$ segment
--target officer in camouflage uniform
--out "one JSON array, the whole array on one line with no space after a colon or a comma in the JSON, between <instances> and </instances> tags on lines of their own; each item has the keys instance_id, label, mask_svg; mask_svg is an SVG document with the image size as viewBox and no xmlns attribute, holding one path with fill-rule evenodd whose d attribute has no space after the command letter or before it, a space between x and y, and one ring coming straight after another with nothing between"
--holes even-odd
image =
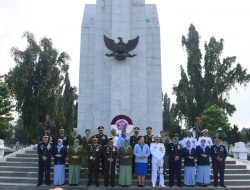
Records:
<instances>
[{"instance_id":1,"label":"officer in camouflage uniform","mask_svg":"<svg viewBox=\"0 0 250 190\"><path fill-rule=\"evenodd\" d=\"M117 153L118 155L117 149L114 145L113 147L113 139L111 138L108 139L108 144L104 146L103 153L105 161L105 171L104 184L106 188L109 184L109 180L110 182L110 184L113 188L115 185L114 181L115 175L115 171L116 163Z\"/></svg>"},{"instance_id":2,"label":"officer in camouflage uniform","mask_svg":"<svg viewBox=\"0 0 250 190\"><path fill-rule=\"evenodd\" d=\"M102 150L107 143L108 141L108 136L104 134L104 128L103 126L99 126L98 128L99 134L93 135L98 139L98 143L100 146L101 144ZM102 173L104 176L105 170L105 165L103 152L100 157L100 159L102 167Z\"/></svg>"},{"instance_id":3,"label":"officer in camouflage uniform","mask_svg":"<svg viewBox=\"0 0 250 190\"><path fill-rule=\"evenodd\" d=\"M89 170L88 177L88 181L87 186L91 186L93 179L93 173L94 175L94 181L96 186L98 187L99 185L98 177L99 175L99 160L102 152L102 148L101 145L97 144L98 140L94 135L92 138L92 144L90 144L89 143L87 152L88 154L88 172Z\"/></svg>"}]
</instances>

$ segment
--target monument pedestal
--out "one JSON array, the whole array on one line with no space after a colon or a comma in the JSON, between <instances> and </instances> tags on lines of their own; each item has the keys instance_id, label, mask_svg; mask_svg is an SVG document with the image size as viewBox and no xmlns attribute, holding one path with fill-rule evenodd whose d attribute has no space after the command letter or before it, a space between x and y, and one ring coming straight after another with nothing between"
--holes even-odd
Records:
<instances>
[{"instance_id":1,"label":"monument pedestal","mask_svg":"<svg viewBox=\"0 0 250 190\"><path fill-rule=\"evenodd\" d=\"M85 129L90 128L93 133L97 132L97 127L101 125L105 127L105 133L110 133L111 122L116 116L123 115L128 117L132 120L133 126L137 126L141 128L143 132L147 126L153 127L153 134L159 133L162 128L162 100L161 77L160 35L160 31L156 7L155 5L149 5L145 4L145 0L97 0L95 5L86 5L83 18L81 40L80 74L79 87L78 114L78 133L83 134ZM125 44L130 40L139 36L138 46L129 53L137 55L134 57L129 57L122 61L118 61L113 57L108 57L105 55L113 53L105 46L104 39L104 35L118 43L118 37L122 38Z\"/></svg>"}]
</instances>

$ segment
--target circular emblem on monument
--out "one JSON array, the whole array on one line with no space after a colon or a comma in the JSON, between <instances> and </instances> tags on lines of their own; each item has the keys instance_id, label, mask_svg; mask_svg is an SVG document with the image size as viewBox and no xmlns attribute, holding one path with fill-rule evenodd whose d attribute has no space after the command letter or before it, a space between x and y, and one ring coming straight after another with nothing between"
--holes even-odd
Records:
<instances>
[{"instance_id":1,"label":"circular emblem on monument","mask_svg":"<svg viewBox=\"0 0 250 190\"><path fill-rule=\"evenodd\" d=\"M118 116L114 117L111 123L111 130L114 129L115 129L118 134L120 134L122 130L126 130L126 132L127 134L131 132L133 128L133 123L129 116L123 115L116 115Z\"/></svg>"}]
</instances>

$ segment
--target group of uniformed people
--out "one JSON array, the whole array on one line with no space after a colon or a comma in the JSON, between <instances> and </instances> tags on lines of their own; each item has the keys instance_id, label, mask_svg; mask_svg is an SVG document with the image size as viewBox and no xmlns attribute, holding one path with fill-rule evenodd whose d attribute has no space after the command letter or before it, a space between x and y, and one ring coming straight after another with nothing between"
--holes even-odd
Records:
<instances>
[{"instance_id":1,"label":"group of uniformed people","mask_svg":"<svg viewBox=\"0 0 250 190\"><path fill-rule=\"evenodd\" d=\"M64 129L61 128L58 135L52 136L49 129L46 129L39 142L37 148L39 159L39 169L38 182L37 187L43 183L43 175L45 172L45 183L50 186L50 175L51 157L54 156L54 177L53 184L57 186L65 184L65 160L67 156L69 160L69 185L78 185L80 182L80 172L82 167L88 176L87 186L91 186L93 182L98 188L99 184L99 170L104 176L104 186L115 186L115 176L119 171L119 184L124 187L132 186L132 175L138 176L137 187L144 187L145 178L150 172L152 187L156 187L158 175L159 177L159 187L165 187L164 180L164 175L166 175L167 168L169 168L169 187L173 186L175 175L177 179L177 185L181 187L182 185L181 171L182 165L182 160L184 160L184 185L193 187L198 183L204 187L210 184L210 157L212 161L214 182L214 186L219 186L226 187L224 183L224 178L225 160L227 156L227 150L220 142L220 137L215 137L214 146L210 137L208 137L208 130L204 130L198 140L192 137L192 132L187 130L187 136L180 142L178 134L174 134L171 139L163 131L158 135L152 136L152 127L147 127L145 136L140 135L140 128L134 127L134 135L129 137L126 133L126 130L122 130L121 135L117 135L115 129L112 129L109 137L104 134L104 126L98 127L98 134L92 136L90 129L86 129L83 137L78 136L70 142L69 138L64 133ZM218 172L220 175L220 182L218 182Z\"/></svg>"}]
</instances>

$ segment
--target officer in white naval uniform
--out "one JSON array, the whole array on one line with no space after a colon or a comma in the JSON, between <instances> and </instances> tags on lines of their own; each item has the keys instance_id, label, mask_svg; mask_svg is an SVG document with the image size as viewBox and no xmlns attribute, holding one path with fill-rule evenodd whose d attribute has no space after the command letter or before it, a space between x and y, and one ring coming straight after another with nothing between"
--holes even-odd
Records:
<instances>
[{"instance_id":1,"label":"officer in white naval uniform","mask_svg":"<svg viewBox=\"0 0 250 190\"><path fill-rule=\"evenodd\" d=\"M210 149L213 144L212 140L209 136L208 138L208 129L205 129L201 131L203 135L202 137L199 137L197 146L200 145L201 145L201 140L204 139L206 140L206 142L205 146L209 146Z\"/></svg>"},{"instance_id":2,"label":"officer in white naval uniform","mask_svg":"<svg viewBox=\"0 0 250 190\"><path fill-rule=\"evenodd\" d=\"M182 141L182 148L185 148L188 140L189 142L190 140L191 146L191 148L196 148L197 144L197 140L192 136L192 131L191 130L187 130L187 137L185 137Z\"/></svg>"},{"instance_id":3,"label":"officer in white naval uniform","mask_svg":"<svg viewBox=\"0 0 250 190\"><path fill-rule=\"evenodd\" d=\"M163 168L165 151L165 147L163 143L160 143L160 136L156 135L154 138L154 142L150 144L150 151L152 155L152 171L151 173L152 187L155 187L157 179L158 173L160 178L159 186L161 187L165 187L164 182Z\"/></svg>"}]
</instances>

